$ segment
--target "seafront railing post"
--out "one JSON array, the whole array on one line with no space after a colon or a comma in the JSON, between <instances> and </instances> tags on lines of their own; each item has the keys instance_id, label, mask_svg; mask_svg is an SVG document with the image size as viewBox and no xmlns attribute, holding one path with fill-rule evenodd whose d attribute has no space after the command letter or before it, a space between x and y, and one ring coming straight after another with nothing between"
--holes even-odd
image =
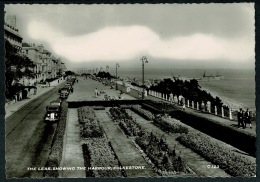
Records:
<instances>
[{"instance_id":1,"label":"seafront railing post","mask_svg":"<svg viewBox=\"0 0 260 182\"><path fill-rule=\"evenodd\" d=\"M217 106L215 106L215 115L217 115Z\"/></svg>"},{"instance_id":2,"label":"seafront railing post","mask_svg":"<svg viewBox=\"0 0 260 182\"><path fill-rule=\"evenodd\" d=\"M192 107L194 110L194 101L192 101Z\"/></svg>"},{"instance_id":3,"label":"seafront railing post","mask_svg":"<svg viewBox=\"0 0 260 182\"><path fill-rule=\"evenodd\" d=\"M232 113L232 108L229 108L229 116L230 120L233 120Z\"/></svg>"},{"instance_id":4,"label":"seafront railing post","mask_svg":"<svg viewBox=\"0 0 260 182\"><path fill-rule=\"evenodd\" d=\"M189 105L189 100L187 100L187 107L191 107Z\"/></svg>"},{"instance_id":5,"label":"seafront railing post","mask_svg":"<svg viewBox=\"0 0 260 182\"><path fill-rule=\"evenodd\" d=\"M224 108L222 106L221 109L222 117L224 117Z\"/></svg>"},{"instance_id":6,"label":"seafront railing post","mask_svg":"<svg viewBox=\"0 0 260 182\"><path fill-rule=\"evenodd\" d=\"M199 110L199 103L197 101L197 110Z\"/></svg>"},{"instance_id":7,"label":"seafront railing post","mask_svg":"<svg viewBox=\"0 0 260 182\"><path fill-rule=\"evenodd\" d=\"M165 100L169 100L167 98L167 94L165 94Z\"/></svg>"}]
</instances>

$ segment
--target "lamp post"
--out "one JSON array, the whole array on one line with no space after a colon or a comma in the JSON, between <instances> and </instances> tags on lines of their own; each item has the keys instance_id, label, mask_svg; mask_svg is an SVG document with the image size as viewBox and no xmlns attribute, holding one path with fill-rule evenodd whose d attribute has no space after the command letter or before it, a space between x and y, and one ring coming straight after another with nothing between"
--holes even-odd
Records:
<instances>
[{"instance_id":1,"label":"lamp post","mask_svg":"<svg viewBox=\"0 0 260 182\"><path fill-rule=\"evenodd\" d=\"M143 56L140 60L142 61L142 85L143 89L142 94L142 101L144 98L144 90L145 92L144 83L144 63L148 63L148 61L146 57L147 56Z\"/></svg>"},{"instance_id":2,"label":"lamp post","mask_svg":"<svg viewBox=\"0 0 260 182\"><path fill-rule=\"evenodd\" d=\"M119 63L116 63L116 91L118 89L117 82L117 68L119 67Z\"/></svg>"}]
</instances>

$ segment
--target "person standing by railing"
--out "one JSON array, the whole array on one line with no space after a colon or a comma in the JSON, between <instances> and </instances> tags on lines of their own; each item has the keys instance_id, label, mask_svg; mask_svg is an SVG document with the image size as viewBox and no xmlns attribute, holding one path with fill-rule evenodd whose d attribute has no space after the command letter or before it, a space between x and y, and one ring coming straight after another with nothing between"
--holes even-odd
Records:
<instances>
[{"instance_id":1,"label":"person standing by railing","mask_svg":"<svg viewBox=\"0 0 260 182\"><path fill-rule=\"evenodd\" d=\"M247 108L247 110L244 115L244 128L246 128L246 124L249 124L251 129L252 127L251 122L251 118L249 110Z\"/></svg>"}]
</instances>

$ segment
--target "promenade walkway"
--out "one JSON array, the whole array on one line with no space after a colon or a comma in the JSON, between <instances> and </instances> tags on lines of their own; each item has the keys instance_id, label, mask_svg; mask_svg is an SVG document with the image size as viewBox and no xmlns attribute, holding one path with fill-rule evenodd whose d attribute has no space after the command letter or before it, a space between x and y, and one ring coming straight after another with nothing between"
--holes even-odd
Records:
<instances>
[{"instance_id":1,"label":"promenade walkway","mask_svg":"<svg viewBox=\"0 0 260 182\"><path fill-rule=\"evenodd\" d=\"M104 98L105 95L110 96L110 98L114 98L117 100L120 93L120 91L119 90L111 89L110 86L107 86L103 84L100 82L93 80L89 78L78 77L78 83L75 83L73 87L73 93L69 95L68 99L67 100L68 102L79 101L93 101L104 100L105 96ZM123 94L121 99L119 100L134 100L135 98L127 94ZM95 97L95 92L94 92L97 87L97 90L101 92L99 96ZM106 93L102 93L103 90Z\"/></svg>"},{"instance_id":2,"label":"promenade walkway","mask_svg":"<svg viewBox=\"0 0 260 182\"><path fill-rule=\"evenodd\" d=\"M37 91L36 95L32 94L28 96L29 97L20 101L18 101L5 107L5 119L7 118L20 109L27 104L31 102L42 95L51 90L55 88L56 86L65 82L65 80L57 81L52 82L50 86L44 87L39 87L37 90Z\"/></svg>"}]
</instances>

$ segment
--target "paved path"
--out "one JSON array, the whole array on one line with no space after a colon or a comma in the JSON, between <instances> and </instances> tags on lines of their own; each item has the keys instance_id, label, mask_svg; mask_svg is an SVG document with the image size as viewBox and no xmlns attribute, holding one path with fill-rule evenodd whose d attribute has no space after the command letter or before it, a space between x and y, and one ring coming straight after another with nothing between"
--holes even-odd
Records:
<instances>
[{"instance_id":1,"label":"paved path","mask_svg":"<svg viewBox=\"0 0 260 182\"><path fill-rule=\"evenodd\" d=\"M107 109L103 111L96 111L96 114L100 122L100 123L104 130L108 139L110 140L115 152L117 155L123 167L124 166L145 166L145 170L126 170L126 173L128 177L152 177L157 176L153 170L146 162L139 151L135 147L132 142L133 138L127 138L125 134L119 129L118 123L113 122L109 116L107 112L108 112L108 109Z\"/></svg>"},{"instance_id":2,"label":"paved path","mask_svg":"<svg viewBox=\"0 0 260 182\"><path fill-rule=\"evenodd\" d=\"M104 95L106 94L111 97L112 98L118 98L120 91L118 90L112 89L108 86L106 86L100 82L90 79L91 78L86 79L82 77L78 77L78 83L75 83L73 87L74 89L72 94L70 94L67 100L68 102L73 101L91 101L104 100ZM100 91L105 90L106 93L101 93L96 99L94 92L94 91L96 88ZM126 99L129 100L136 99L131 96L126 94L122 94L122 99Z\"/></svg>"},{"instance_id":3,"label":"paved path","mask_svg":"<svg viewBox=\"0 0 260 182\"><path fill-rule=\"evenodd\" d=\"M63 153L62 160L60 166L61 167L75 167L75 170L64 170L60 171L60 177L65 178L85 178L86 176L85 170L78 170L77 171L77 167L83 167L80 169L82 169L86 166L84 166L84 161L82 149L82 145L80 133L80 126L79 128L77 109L68 109L66 130L63 141Z\"/></svg>"}]
</instances>

